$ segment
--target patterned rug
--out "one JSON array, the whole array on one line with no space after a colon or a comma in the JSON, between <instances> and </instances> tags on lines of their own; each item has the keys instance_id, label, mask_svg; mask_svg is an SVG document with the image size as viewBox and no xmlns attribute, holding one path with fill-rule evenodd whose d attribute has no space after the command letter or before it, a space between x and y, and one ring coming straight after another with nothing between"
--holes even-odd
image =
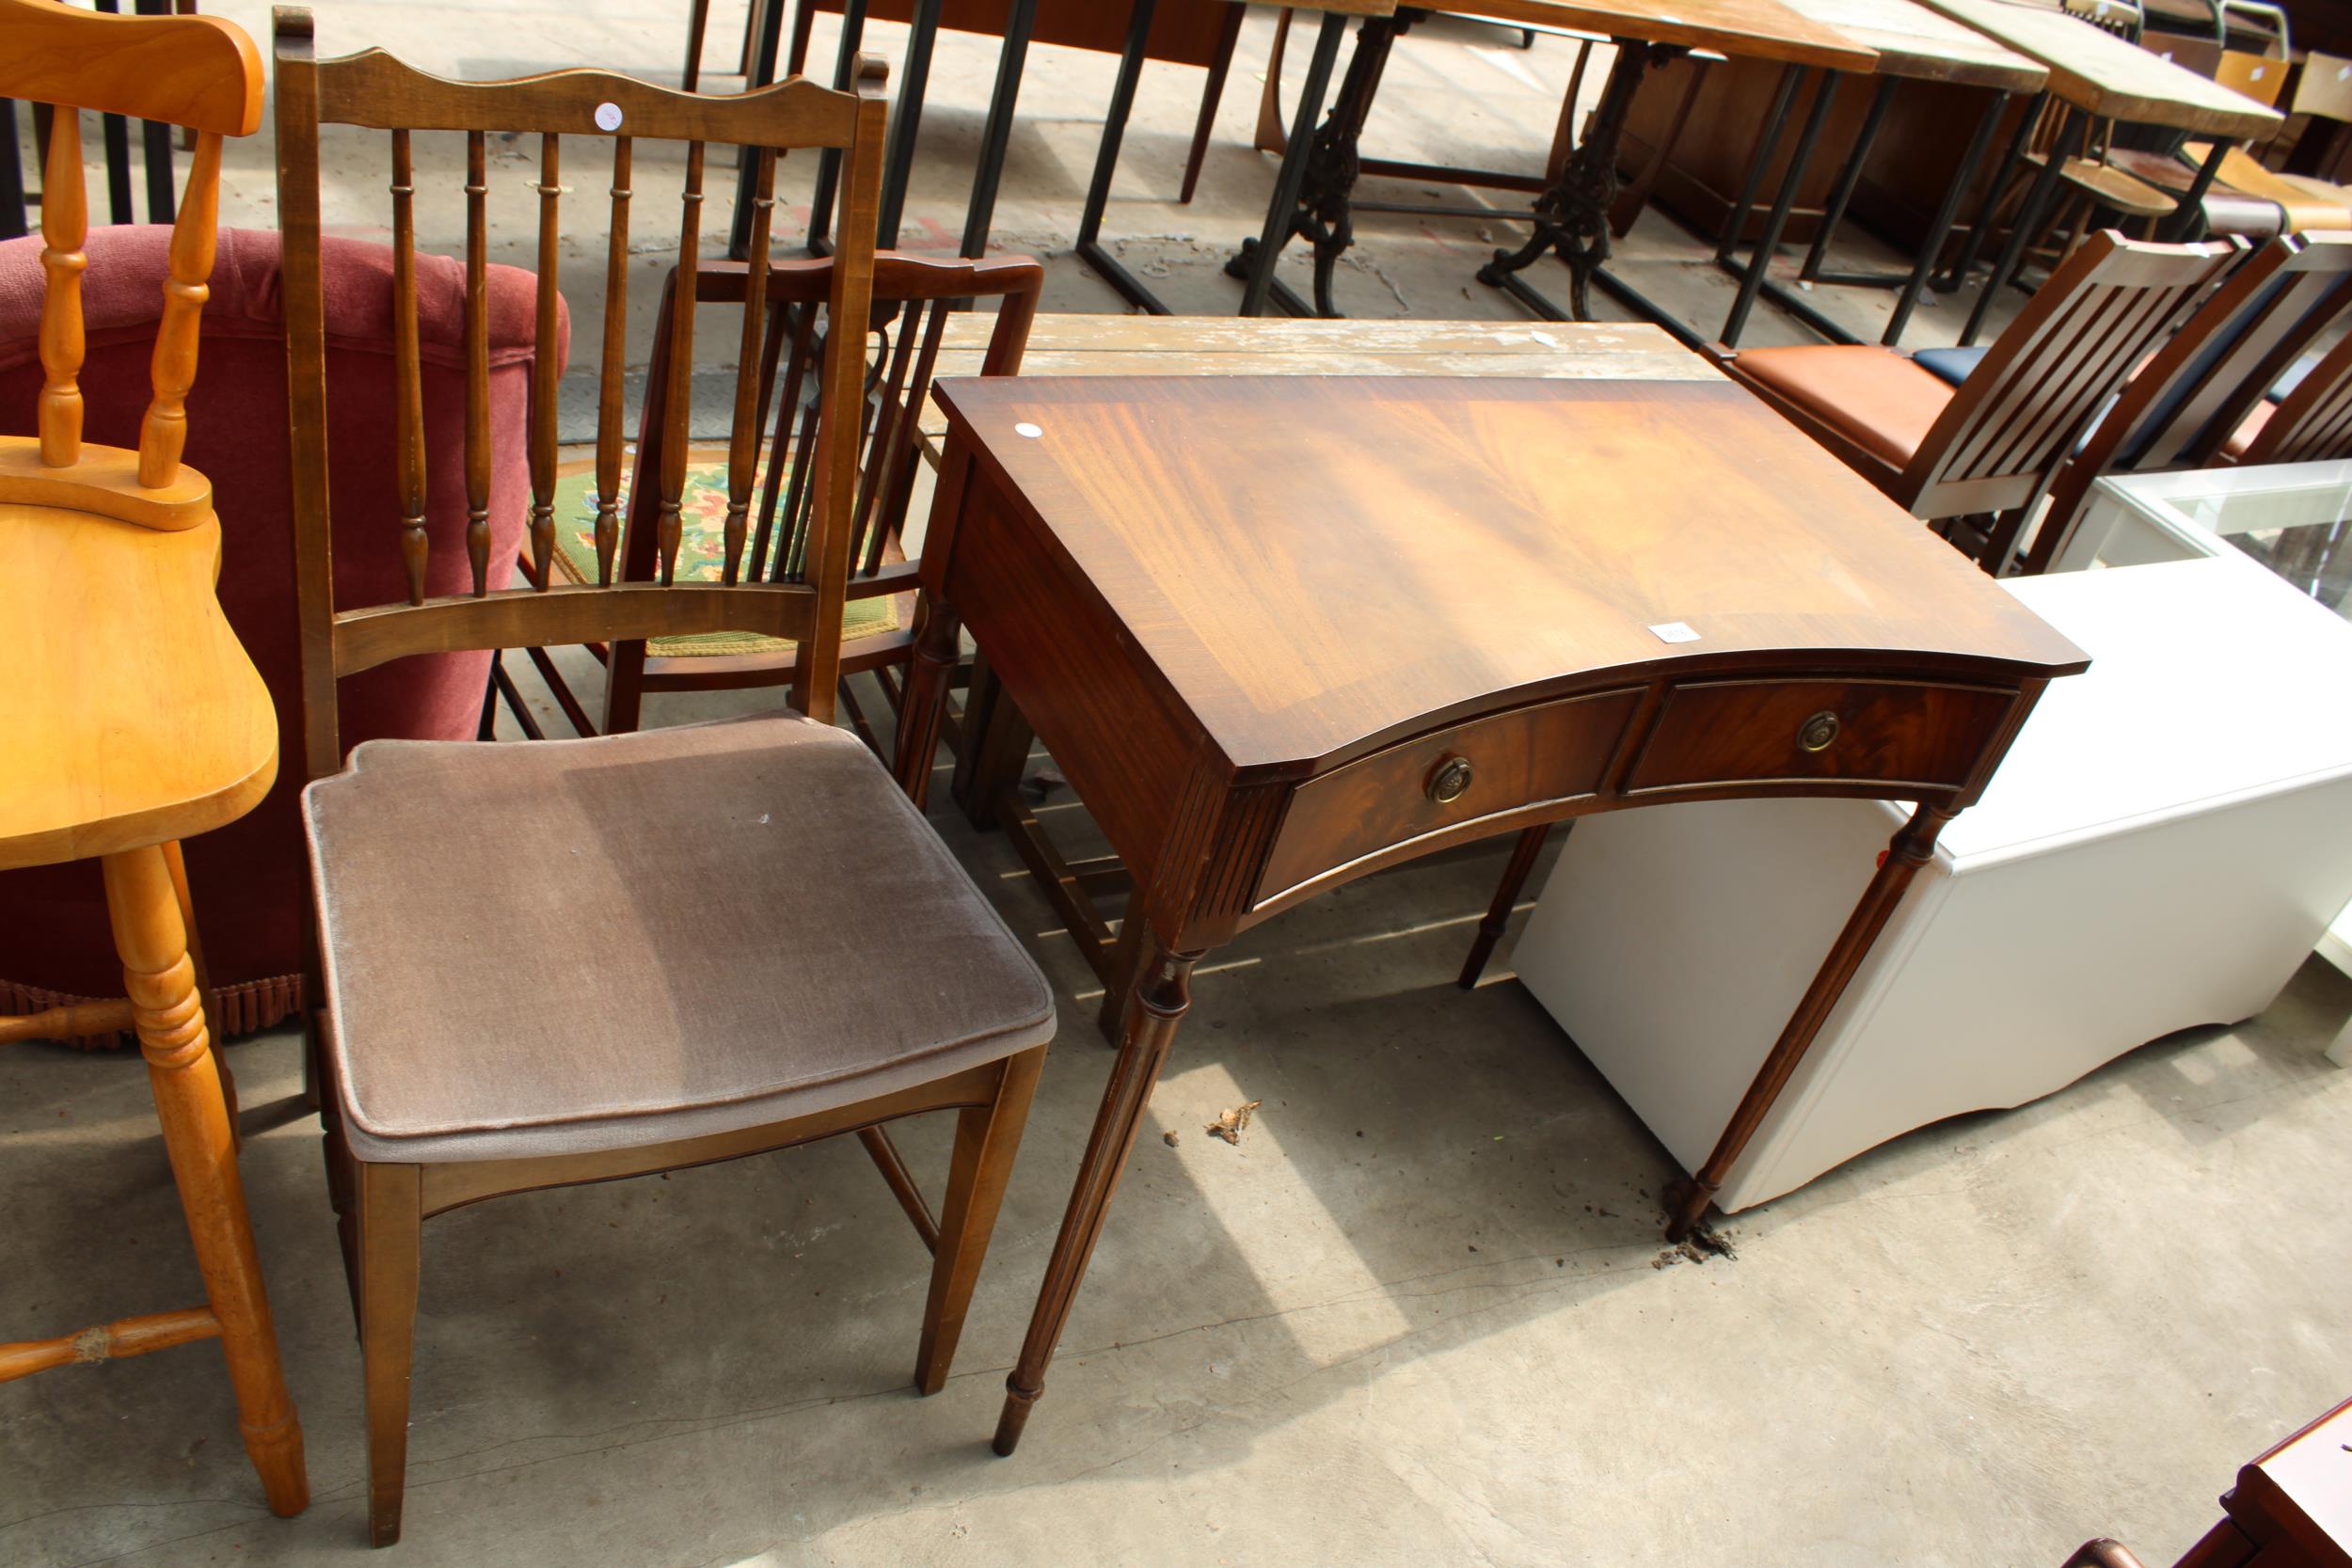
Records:
<instances>
[{"instance_id":1,"label":"patterned rug","mask_svg":"<svg viewBox=\"0 0 2352 1568\"><path fill-rule=\"evenodd\" d=\"M676 581L719 582L723 573L727 468L723 455L717 461L691 462L686 471L680 507L681 541L675 574ZM596 582L596 478L592 463L558 476L555 498L556 569L564 579L580 585ZM788 654L794 645L790 640L726 631L657 639L648 644L649 656L661 657L707 657ZM892 598L850 599L844 611L844 642L898 629L900 623ZM754 479L754 509L765 481L764 470ZM628 515L627 492L620 500L620 515Z\"/></svg>"}]
</instances>

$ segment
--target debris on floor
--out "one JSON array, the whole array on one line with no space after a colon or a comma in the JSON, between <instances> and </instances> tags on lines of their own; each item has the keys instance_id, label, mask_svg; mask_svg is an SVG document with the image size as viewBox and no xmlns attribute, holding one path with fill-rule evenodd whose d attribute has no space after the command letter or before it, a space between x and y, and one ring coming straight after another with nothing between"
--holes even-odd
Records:
<instances>
[{"instance_id":1,"label":"debris on floor","mask_svg":"<svg viewBox=\"0 0 2352 1568\"><path fill-rule=\"evenodd\" d=\"M1702 1225L1679 1243L1662 1248L1652 1262L1653 1269L1664 1269L1685 1261L1702 1264L1715 1257L1736 1261L1738 1255L1736 1245L1731 1238Z\"/></svg>"},{"instance_id":2,"label":"debris on floor","mask_svg":"<svg viewBox=\"0 0 2352 1568\"><path fill-rule=\"evenodd\" d=\"M1164 1144L1171 1148L1177 1147L1179 1138L1179 1132L1173 1129L1163 1133Z\"/></svg>"},{"instance_id":3,"label":"debris on floor","mask_svg":"<svg viewBox=\"0 0 2352 1568\"><path fill-rule=\"evenodd\" d=\"M1253 1114L1263 1103L1263 1100L1253 1100L1238 1107L1227 1110L1215 1122L1205 1125L1204 1130L1210 1136L1221 1139L1231 1145L1238 1147L1241 1132L1248 1127Z\"/></svg>"}]
</instances>

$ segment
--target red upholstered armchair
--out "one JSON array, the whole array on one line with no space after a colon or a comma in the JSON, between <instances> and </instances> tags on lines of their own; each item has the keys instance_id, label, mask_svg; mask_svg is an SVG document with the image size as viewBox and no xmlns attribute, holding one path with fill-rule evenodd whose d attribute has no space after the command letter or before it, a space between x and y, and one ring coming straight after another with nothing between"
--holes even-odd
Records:
<instances>
[{"instance_id":1,"label":"red upholstered armchair","mask_svg":"<svg viewBox=\"0 0 2352 1568\"><path fill-rule=\"evenodd\" d=\"M274 694L284 753L299 757L301 735L293 571L285 343L276 233L223 230L201 328L200 374L189 402L186 461L212 480L225 541L219 594L229 620ZM380 245L327 240L323 260L330 386L330 485L339 602L370 605L404 594L392 468L391 251ZM205 915L201 935L224 1035L266 1027L295 1008L302 963L305 856L295 804L304 770L283 766L272 793L243 820L186 844L189 877ZM38 1010L66 1000L119 995L98 865L90 862L0 874L0 1013ZM87 438L135 448L167 273L167 227L93 228L85 279ZM463 471L463 266L453 259L419 255L418 284L427 459L431 594L469 591ZM491 480L492 561L514 562L529 500L524 437L533 345L532 274L495 265L489 269L492 451L504 454ZM487 676L486 654L436 656L430 674L407 668L373 670L345 683L342 738L347 746L374 737L468 738L477 732ZM41 239L0 241L0 433L31 434L41 372L38 356ZM0 693L0 744L6 744L6 696ZM551 351L564 355L567 325Z\"/></svg>"}]
</instances>

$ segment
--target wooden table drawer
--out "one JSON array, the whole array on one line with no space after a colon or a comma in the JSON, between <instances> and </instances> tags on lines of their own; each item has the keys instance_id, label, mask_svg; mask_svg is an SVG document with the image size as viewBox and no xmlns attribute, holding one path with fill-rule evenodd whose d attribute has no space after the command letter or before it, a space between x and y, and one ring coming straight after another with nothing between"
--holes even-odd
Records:
<instances>
[{"instance_id":1,"label":"wooden table drawer","mask_svg":"<svg viewBox=\"0 0 2352 1568\"><path fill-rule=\"evenodd\" d=\"M1974 686L1855 681L1726 680L1691 683L1674 688L1626 782L1626 793L1773 780L1838 780L1953 788L1964 784L1990 734L2003 721L2016 695L2013 691Z\"/></svg>"},{"instance_id":2,"label":"wooden table drawer","mask_svg":"<svg viewBox=\"0 0 2352 1568\"><path fill-rule=\"evenodd\" d=\"M1532 705L1436 731L1356 760L1297 787L1258 884L1257 904L1329 871L1438 832L1496 815L1595 793L1637 704L1639 691L1629 689Z\"/></svg>"}]
</instances>

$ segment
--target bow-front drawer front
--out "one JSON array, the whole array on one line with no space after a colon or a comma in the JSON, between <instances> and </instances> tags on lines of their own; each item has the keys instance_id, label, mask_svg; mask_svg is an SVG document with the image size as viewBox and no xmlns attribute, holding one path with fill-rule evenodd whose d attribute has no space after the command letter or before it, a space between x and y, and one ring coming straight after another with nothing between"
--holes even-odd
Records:
<instances>
[{"instance_id":1,"label":"bow-front drawer front","mask_svg":"<svg viewBox=\"0 0 2352 1568\"><path fill-rule=\"evenodd\" d=\"M1315 879L1485 817L1518 812L1595 794L1638 703L1639 690L1623 689L1522 707L1432 732L1353 761L1296 788L1258 884L1257 907Z\"/></svg>"},{"instance_id":2,"label":"bow-front drawer front","mask_svg":"<svg viewBox=\"0 0 2352 1568\"><path fill-rule=\"evenodd\" d=\"M1977 686L1866 681L1792 681L1765 679L1694 682L1674 687L1625 784L1626 794L1775 781L1916 784L1931 792L1964 785L1989 737L2005 721L2017 693Z\"/></svg>"}]
</instances>

